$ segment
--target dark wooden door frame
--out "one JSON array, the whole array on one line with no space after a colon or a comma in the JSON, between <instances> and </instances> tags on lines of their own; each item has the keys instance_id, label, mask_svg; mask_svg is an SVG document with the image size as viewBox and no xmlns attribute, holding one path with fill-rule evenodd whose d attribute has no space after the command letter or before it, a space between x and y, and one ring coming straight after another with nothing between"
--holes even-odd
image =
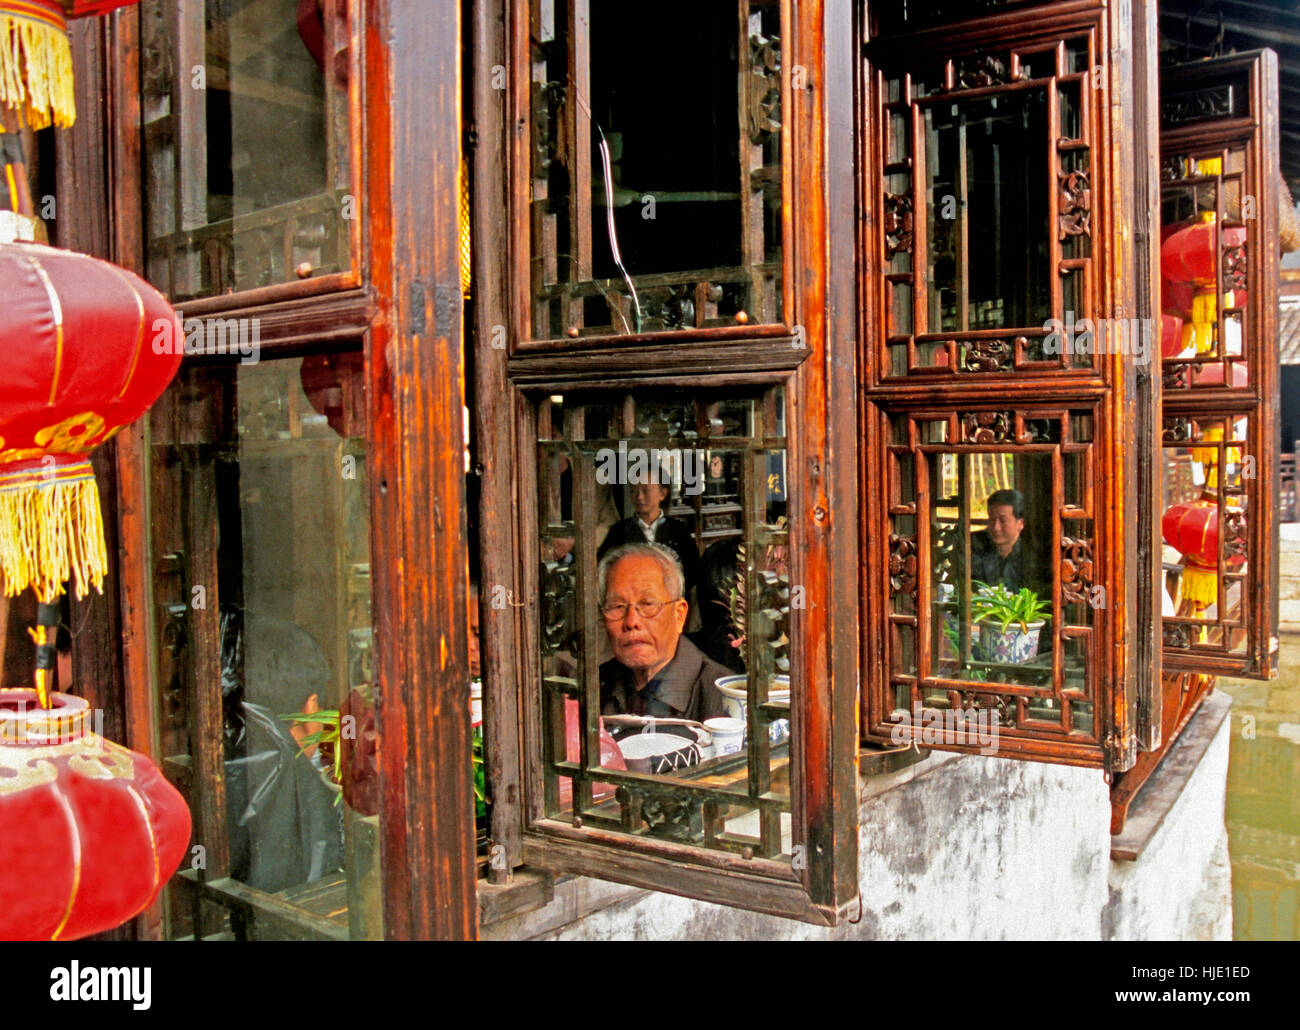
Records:
<instances>
[{"instance_id":1,"label":"dark wooden door frame","mask_svg":"<svg viewBox=\"0 0 1300 1030\"><path fill-rule=\"evenodd\" d=\"M202 313L278 301L280 343L360 337L365 345L377 697L380 722L385 933L388 938L473 938L477 932L473 797L470 779L463 455L463 358L458 252L458 184L461 137L460 5L411 0L348 0L354 41L364 38L367 58L352 104L360 120L351 145L363 185L360 268L370 298L323 292L317 283L206 301ZM60 139L60 212L68 219L61 245L82 247L142 273L144 260L139 78L139 8L73 26L81 120ZM105 602L88 602L84 614L92 647L79 656L78 674L100 668L102 703L121 712L128 746L156 758L147 445L143 421L123 431L104 453L117 475L103 480L106 510L120 567ZM160 905L137 920L138 936L158 939L164 932ZM122 642L104 671L101 641L120 632Z\"/></svg>"},{"instance_id":2,"label":"dark wooden door frame","mask_svg":"<svg viewBox=\"0 0 1300 1030\"><path fill-rule=\"evenodd\" d=\"M458 227L461 136L460 11L457 3L428 4L425 0L367 0L363 161L369 201L371 280L378 312L366 341L371 460L372 557L382 796L382 850L385 935L390 939L473 938L477 931L473 792L471 778L463 419L464 369Z\"/></svg>"}]
</instances>

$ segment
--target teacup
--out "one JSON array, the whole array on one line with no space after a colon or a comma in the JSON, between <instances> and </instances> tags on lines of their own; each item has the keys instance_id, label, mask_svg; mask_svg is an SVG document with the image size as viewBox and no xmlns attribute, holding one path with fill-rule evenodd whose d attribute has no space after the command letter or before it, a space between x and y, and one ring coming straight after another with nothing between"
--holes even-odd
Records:
<instances>
[{"instance_id":1,"label":"teacup","mask_svg":"<svg viewBox=\"0 0 1300 1030\"><path fill-rule=\"evenodd\" d=\"M742 748L746 729L745 723L739 719L722 717L705 720L704 725L711 731L713 740L713 755L719 757L739 752Z\"/></svg>"}]
</instances>

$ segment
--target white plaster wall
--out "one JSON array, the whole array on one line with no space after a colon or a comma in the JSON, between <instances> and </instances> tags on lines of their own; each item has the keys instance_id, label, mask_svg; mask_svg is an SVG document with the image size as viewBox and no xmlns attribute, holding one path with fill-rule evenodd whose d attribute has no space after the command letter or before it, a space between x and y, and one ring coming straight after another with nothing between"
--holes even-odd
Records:
<instances>
[{"instance_id":1,"label":"white plaster wall","mask_svg":"<svg viewBox=\"0 0 1300 1030\"><path fill-rule=\"evenodd\" d=\"M859 861L864 909L858 922L831 929L662 894L574 878L557 884L555 901L545 909L483 928L484 938L718 940L761 939L976 939L1223 938L1231 935L1231 896L1223 815L1228 727L1227 723L1139 862L1111 863L1108 788L1099 771L993 758L938 754L901 772L863 782Z\"/></svg>"},{"instance_id":2,"label":"white plaster wall","mask_svg":"<svg viewBox=\"0 0 1300 1030\"><path fill-rule=\"evenodd\" d=\"M1200 940L1230 940L1232 935L1232 890L1224 812L1231 718L1225 720L1179 797L1137 862L1112 862L1110 877L1110 903L1102 926L1109 938L1135 940L1195 939Z\"/></svg>"}]
</instances>

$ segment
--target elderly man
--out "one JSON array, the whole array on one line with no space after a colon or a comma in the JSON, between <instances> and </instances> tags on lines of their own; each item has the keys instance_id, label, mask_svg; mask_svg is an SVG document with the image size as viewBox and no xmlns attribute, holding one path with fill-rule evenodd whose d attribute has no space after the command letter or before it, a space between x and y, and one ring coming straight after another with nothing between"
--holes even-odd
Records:
<instances>
[{"instance_id":1,"label":"elderly man","mask_svg":"<svg viewBox=\"0 0 1300 1030\"><path fill-rule=\"evenodd\" d=\"M600 667L602 715L628 714L701 720L723 715L722 697L714 681L730 671L704 656L682 633L688 610L682 569L673 552L660 544L630 543L609 552L599 563L600 606L614 656Z\"/></svg>"}]
</instances>

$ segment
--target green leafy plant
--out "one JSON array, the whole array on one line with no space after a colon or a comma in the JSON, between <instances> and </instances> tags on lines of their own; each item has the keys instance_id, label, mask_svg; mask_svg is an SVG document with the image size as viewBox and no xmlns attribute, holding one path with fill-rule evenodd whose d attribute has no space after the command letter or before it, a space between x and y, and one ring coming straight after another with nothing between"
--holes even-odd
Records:
<instances>
[{"instance_id":1,"label":"green leafy plant","mask_svg":"<svg viewBox=\"0 0 1300 1030\"><path fill-rule=\"evenodd\" d=\"M1012 625L1019 624L1024 632L1028 632L1030 623L1045 619L1051 613L1051 606L1048 601L1040 599L1036 592L1028 588L1023 588L1017 593L1013 594L1002 584L991 585L973 580L976 591L971 601L971 612L974 622L996 624L1001 633L1006 633Z\"/></svg>"},{"instance_id":2,"label":"green leafy plant","mask_svg":"<svg viewBox=\"0 0 1300 1030\"><path fill-rule=\"evenodd\" d=\"M480 732L476 730L473 737L472 748L473 772L473 784L476 806L476 818L483 818L486 814L486 781L484 761L484 743Z\"/></svg>"},{"instance_id":3,"label":"green leafy plant","mask_svg":"<svg viewBox=\"0 0 1300 1030\"><path fill-rule=\"evenodd\" d=\"M298 740L299 754L305 757L307 749L314 745L319 749L327 765L320 771L333 785L342 785L341 717L339 709L327 709L310 712L304 711L281 717L292 724L319 724L322 728L307 734ZM477 814L480 818L486 814L486 781L483 742L480 729L474 729L472 742L473 786ZM369 690L363 690L363 696L369 704ZM336 805L341 802L341 793L335 800Z\"/></svg>"},{"instance_id":4,"label":"green leafy plant","mask_svg":"<svg viewBox=\"0 0 1300 1030\"><path fill-rule=\"evenodd\" d=\"M307 734L298 740L299 754L305 757L307 749L314 745L318 748L327 765L321 771L333 785L341 785L342 752L340 728L341 718L339 709L327 709L310 712L304 711L281 717L294 724L320 724L322 729ZM334 799L337 806L341 800L341 794Z\"/></svg>"}]
</instances>

